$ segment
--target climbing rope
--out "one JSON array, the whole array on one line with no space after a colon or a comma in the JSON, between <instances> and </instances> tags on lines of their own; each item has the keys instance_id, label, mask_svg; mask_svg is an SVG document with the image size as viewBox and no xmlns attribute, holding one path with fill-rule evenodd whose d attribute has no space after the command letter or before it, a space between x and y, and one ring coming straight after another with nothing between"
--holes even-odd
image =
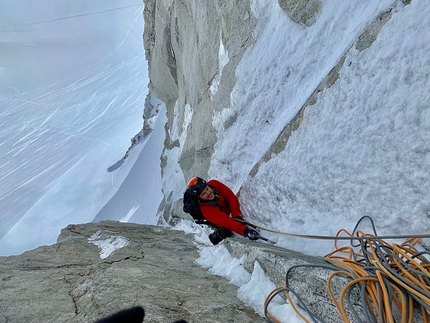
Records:
<instances>
[{"instance_id":1,"label":"climbing rope","mask_svg":"<svg viewBox=\"0 0 430 323\"><path fill-rule=\"evenodd\" d=\"M377 236L378 235L372 236L370 235L361 237L359 236L350 236L352 235L344 236L330 236L312 235L308 235L298 234L280 231L272 229L262 226L258 225L239 219L234 219L237 221L250 226L256 229L264 230L265 231L288 236L300 238L322 240L356 240L389 239L400 239L419 238L417 239L424 238L430 238L430 233L416 234L399 235L395 235ZM372 222L373 230L376 231L374 226L373 221L369 216L363 216L358 222L356 226L365 218L369 218ZM340 231L348 232L344 230Z\"/></svg>"},{"instance_id":2,"label":"climbing rope","mask_svg":"<svg viewBox=\"0 0 430 323\"><path fill-rule=\"evenodd\" d=\"M303 238L324 239L330 239L335 240L335 250L324 257L328 266L312 265L307 264L293 266L286 272L286 284L275 289L268 295L264 304L265 317L269 323L281 322L269 312L268 308L271 301L279 294L283 294L296 312L305 322L326 322L313 313L296 292L290 286L289 276L292 271L302 268L317 267L333 271L327 281L327 289L333 303L344 322L389 323L399 322L406 323L416 322L419 318L423 323L429 323L430 317L430 257L430 253L426 251L419 251L415 248L421 237L429 238L430 234L426 234L402 236L377 236L373 221L370 217L364 216L359 221L351 234L342 228L335 237L296 235ZM332 282L337 277L346 277L350 280L343 288L340 294L336 296L332 288ZM367 234L357 229L362 219L370 219L374 234ZM404 237L408 238L401 244L389 244L383 239ZM351 246L337 247L337 240L351 240ZM339 233L346 233L348 237L339 237ZM358 297L360 305L357 306L354 297ZM292 294L295 298L295 302L292 301Z\"/></svg>"}]
</instances>

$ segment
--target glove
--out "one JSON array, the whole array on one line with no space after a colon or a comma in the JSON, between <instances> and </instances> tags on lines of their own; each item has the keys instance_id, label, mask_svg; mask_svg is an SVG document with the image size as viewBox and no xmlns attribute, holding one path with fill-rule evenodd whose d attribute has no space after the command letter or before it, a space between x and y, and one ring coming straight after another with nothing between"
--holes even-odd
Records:
<instances>
[{"instance_id":1,"label":"glove","mask_svg":"<svg viewBox=\"0 0 430 323\"><path fill-rule=\"evenodd\" d=\"M256 230L250 228L246 228L244 231L244 236L250 239L251 240L255 240L259 239L260 235L259 234Z\"/></svg>"}]
</instances>

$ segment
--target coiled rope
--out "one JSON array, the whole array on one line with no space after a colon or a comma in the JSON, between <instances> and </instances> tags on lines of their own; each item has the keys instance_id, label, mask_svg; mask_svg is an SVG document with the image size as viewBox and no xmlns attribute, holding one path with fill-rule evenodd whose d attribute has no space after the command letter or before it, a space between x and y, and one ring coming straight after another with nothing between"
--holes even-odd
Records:
<instances>
[{"instance_id":1,"label":"coiled rope","mask_svg":"<svg viewBox=\"0 0 430 323\"><path fill-rule=\"evenodd\" d=\"M292 271L304 267L317 267L332 270L333 272L328 279L327 286L328 292L341 317L344 322L351 322L382 323L392 323L396 322L411 323L421 315L423 323L428 323L430 319L430 261L424 256L430 256L428 251L418 251L415 247L421 238L429 238L430 234L425 234L401 236L377 236L373 220L366 215L359 220L352 233L343 229L338 232L336 237L316 236L310 236L291 234L287 235L316 239L330 239L335 240L335 250L324 258L331 266L309 265L297 265L289 268L286 274L286 284L275 289L268 295L264 304L264 310L267 321L273 323L281 322L268 311L268 306L276 295L283 293L299 317L308 323L312 321L316 323L325 321L310 310L296 292L289 285L289 276ZM342 290L339 296L335 296L331 286L334 278L339 277L347 277L351 280ZM374 234L367 234L356 229L363 219L367 219L371 221ZM409 238L400 244L390 244L383 240L390 238L405 238ZM359 296L361 308L356 308L351 299L354 290ZM351 246L337 247L337 240L351 240ZM339 237L339 233L346 233L348 237ZM292 301L291 294L295 297L297 305ZM352 318L348 317L346 307L348 310ZM360 251L355 253L354 248ZM298 308L305 312L307 317ZM257 227L264 230L267 228Z\"/></svg>"}]
</instances>

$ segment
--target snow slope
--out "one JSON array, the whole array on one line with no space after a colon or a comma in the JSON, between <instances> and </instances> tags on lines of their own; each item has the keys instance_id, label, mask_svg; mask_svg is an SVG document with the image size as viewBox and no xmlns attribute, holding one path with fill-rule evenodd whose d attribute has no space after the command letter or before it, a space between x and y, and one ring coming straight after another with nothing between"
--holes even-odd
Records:
<instances>
[{"instance_id":1,"label":"snow slope","mask_svg":"<svg viewBox=\"0 0 430 323\"><path fill-rule=\"evenodd\" d=\"M0 182L0 255L19 253L42 244L54 243L61 228L70 223L89 222L114 194L127 174L121 175L119 170L114 173L108 172L108 168L121 160L130 144L130 140L142 127L142 112L147 90L147 69L142 42L143 24L142 15L143 3L134 0L102 2L98 1L64 1L54 4L50 1L18 1L2 3L0 13L0 92L1 118L0 139L1 145Z\"/></svg>"}]
</instances>

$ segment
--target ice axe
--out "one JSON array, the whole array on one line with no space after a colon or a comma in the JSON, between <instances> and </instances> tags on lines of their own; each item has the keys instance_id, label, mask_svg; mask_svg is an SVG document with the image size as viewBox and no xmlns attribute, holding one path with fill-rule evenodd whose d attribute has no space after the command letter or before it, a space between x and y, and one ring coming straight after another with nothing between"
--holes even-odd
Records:
<instances>
[{"instance_id":1,"label":"ice axe","mask_svg":"<svg viewBox=\"0 0 430 323\"><path fill-rule=\"evenodd\" d=\"M258 237L259 240L262 240L274 245L277 243L267 238L263 237L260 235Z\"/></svg>"}]
</instances>

